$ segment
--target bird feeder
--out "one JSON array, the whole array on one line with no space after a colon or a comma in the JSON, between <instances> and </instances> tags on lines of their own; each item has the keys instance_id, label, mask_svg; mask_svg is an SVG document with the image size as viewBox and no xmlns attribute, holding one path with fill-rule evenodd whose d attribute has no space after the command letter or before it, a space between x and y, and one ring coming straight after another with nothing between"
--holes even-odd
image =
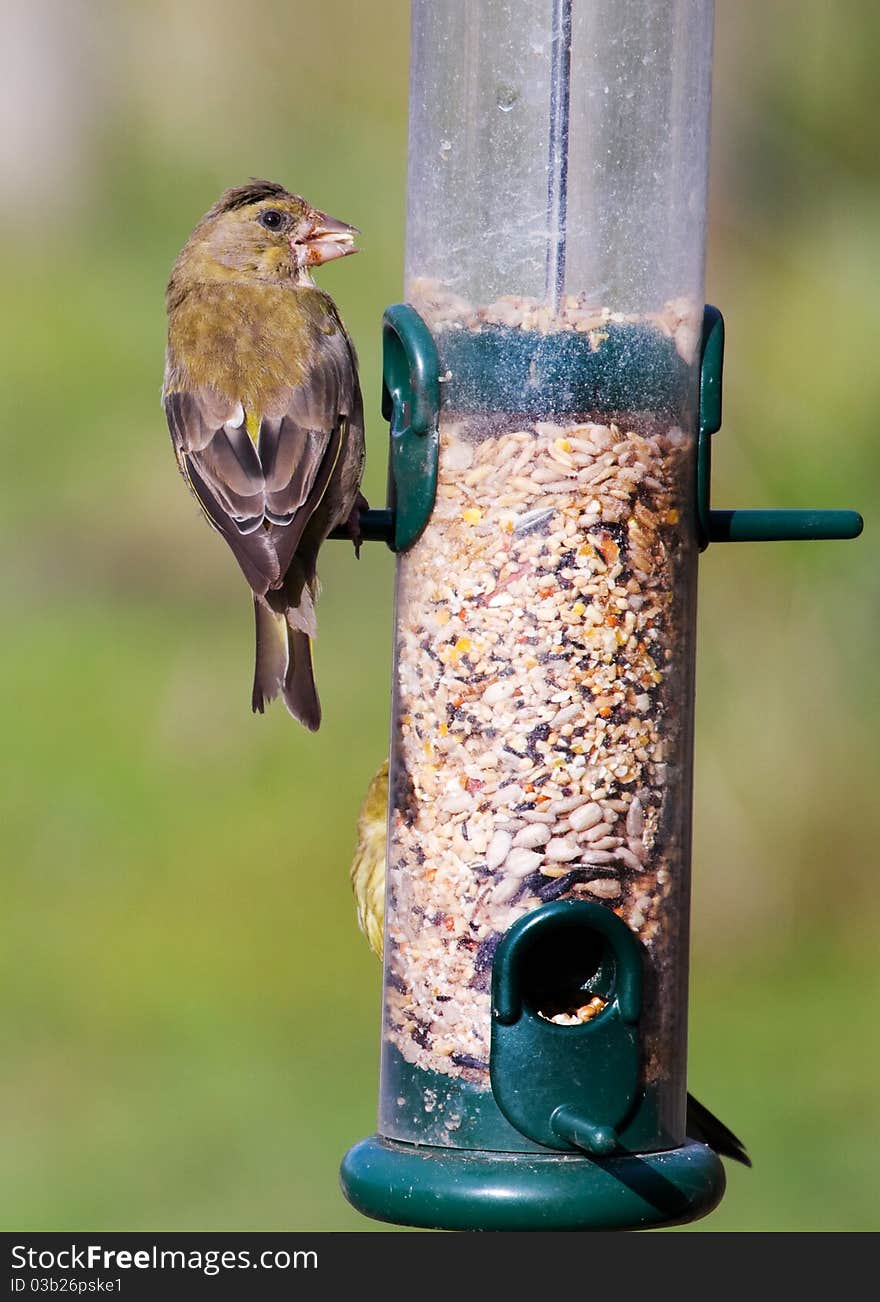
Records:
<instances>
[{"instance_id":1,"label":"bird feeder","mask_svg":"<svg viewBox=\"0 0 880 1302\"><path fill-rule=\"evenodd\" d=\"M686 1135L686 1050L697 555L711 541L855 536L861 524L854 512L716 512L709 509L709 438L719 429L723 322L703 298L712 29L712 0L480 0L413 0L405 302L386 312L384 410L391 426L389 509L364 515L366 537L386 537L398 555L396 600L379 1133L349 1151L342 1172L345 1195L365 1214L392 1222L455 1229L629 1228L695 1219L717 1204L725 1182L717 1153Z\"/></svg>"}]
</instances>

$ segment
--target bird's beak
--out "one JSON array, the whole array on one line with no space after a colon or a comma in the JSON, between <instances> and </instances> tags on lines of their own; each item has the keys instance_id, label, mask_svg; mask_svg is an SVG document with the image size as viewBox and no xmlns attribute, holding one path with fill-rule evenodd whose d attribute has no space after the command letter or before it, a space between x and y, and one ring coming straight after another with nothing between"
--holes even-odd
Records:
<instances>
[{"instance_id":1,"label":"bird's beak","mask_svg":"<svg viewBox=\"0 0 880 1302\"><path fill-rule=\"evenodd\" d=\"M354 245L354 236L358 233L358 228L333 218L322 212L314 211L311 215L313 224L304 237L292 243L293 252L298 258L300 265L317 266L331 260L349 255L358 251Z\"/></svg>"}]
</instances>

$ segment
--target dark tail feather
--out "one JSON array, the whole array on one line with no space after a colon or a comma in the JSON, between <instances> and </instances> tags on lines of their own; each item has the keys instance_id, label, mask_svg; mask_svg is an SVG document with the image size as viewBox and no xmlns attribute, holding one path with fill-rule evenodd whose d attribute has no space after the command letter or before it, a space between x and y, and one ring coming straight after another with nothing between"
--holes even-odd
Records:
<instances>
[{"instance_id":1,"label":"dark tail feather","mask_svg":"<svg viewBox=\"0 0 880 1302\"><path fill-rule=\"evenodd\" d=\"M291 627L285 615L269 609L265 603L254 598L256 647L252 705L254 712L263 713L267 702L281 694L290 714L310 730L317 731L321 721L321 709L315 685L312 662L310 636L300 629Z\"/></svg>"},{"instance_id":2,"label":"dark tail feather","mask_svg":"<svg viewBox=\"0 0 880 1302\"><path fill-rule=\"evenodd\" d=\"M272 611L262 602L255 597L254 604L256 636L255 666L252 699L253 712L263 713L266 702L275 698L283 689L285 676L288 666L288 636L286 620Z\"/></svg>"},{"instance_id":3,"label":"dark tail feather","mask_svg":"<svg viewBox=\"0 0 880 1302\"><path fill-rule=\"evenodd\" d=\"M287 630L289 653L282 688L283 699L290 713L309 730L317 732L321 721L321 708L315 684L312 661L311 641L307 634L288 625Z\"/></svg>"},{"instance_id":4,"label":"dark tail feather","mask_svg":"<svg viewBox=\"0 0 880 1302\"><path fill-rule=\"evenodd\" d=\"M705 1143L721 1156L729 1158L751 1168L752 1163L741 1140L710 1111L688 1092L687 1099L686 1129L688 1137Z\"/></svg>"}]
</instances>

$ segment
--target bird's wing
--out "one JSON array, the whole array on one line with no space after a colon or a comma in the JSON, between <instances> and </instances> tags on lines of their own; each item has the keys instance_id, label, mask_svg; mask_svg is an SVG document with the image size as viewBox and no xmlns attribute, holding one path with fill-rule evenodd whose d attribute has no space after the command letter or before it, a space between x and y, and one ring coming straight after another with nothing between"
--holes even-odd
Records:
<instances>
[{"instance_id":1,"label":"bird's wing","mask_svg":"<svg viewBox=\"0 0 880 1302\"><path fill-rule=\"evenodd\" d=\"M348 435L352 413L358 409L358 380L350 344L341 326L335 333L321 337L319 347L314 348L307 378L284 394L285 406L268 409L263 415L257 448L265 480L265 516L276 527L271 530L282 576L287 571L305 529L324 497ZM327 522L327 533L338 521L330 515Z\"/></svg>"},{"instance_id":2,"label":"bird's wing","mask_svg":"<svg viewBox=\"0 0 880 1302\"><path fill-rule=\"evenodd\" d=\"M256 444L248 431L248 415L241 403L224 399L212 390L169 392L165 398L166 413L180 468L210 521L228 542L253 590L260 596L281 584L304 531L323 498L337 464L351 413L359 408L357 374L350 343L340 323L338 330L315 341L303 381L278 392L262 413ZM327 531L338 522L331 518Z\"/></svg>"},{"instance_id":3,"label":"bird's wing","mask_svg":"<svg viewBox=\"0 0 880 1302\"><path fill-rule=\"evenodd\" d=\"M279 583L280 574L277 555L266 530L262 528L265 493L264 477L256 450L245 428L240 404L226 402L211 391L182 391L167 393L164 404L170 432L181 473L194 493L211 525L225 538L251 587L260 596Z\"/></svg>"}]
</instances>

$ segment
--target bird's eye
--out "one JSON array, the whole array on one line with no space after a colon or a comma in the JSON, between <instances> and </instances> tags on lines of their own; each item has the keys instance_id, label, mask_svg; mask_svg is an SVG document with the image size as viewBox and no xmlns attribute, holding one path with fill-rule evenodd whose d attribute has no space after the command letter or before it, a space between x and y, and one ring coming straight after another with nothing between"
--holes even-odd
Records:
<instances>
[{"instance_id":1,"label":"bird's eye","mask_svg":"<svg viewBox=\"0 0 880 1302\"><path fill-rule=\"evenodd\" d=\"M268 230L275 231L280 230L284 222L284 217L282 213L276 210L269 209L262 212L259 217L259 222Z\"/></svg>"}]
</instances>

